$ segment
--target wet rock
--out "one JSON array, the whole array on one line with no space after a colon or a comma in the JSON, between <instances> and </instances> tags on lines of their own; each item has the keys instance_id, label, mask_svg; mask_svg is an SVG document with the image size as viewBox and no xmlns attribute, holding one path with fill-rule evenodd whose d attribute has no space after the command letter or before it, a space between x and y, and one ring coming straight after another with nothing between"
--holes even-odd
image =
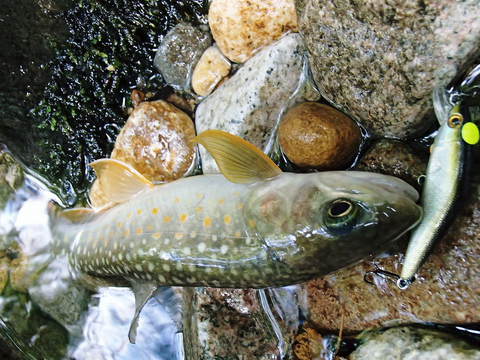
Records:
<instances>
[{"instance_id":1,"label":"wet rock","mask_svg":"<svg viewBox=\"0 0 480 360\"><path fill-rule=\"evenodd\" d=\"M370 360L401 359L436 360L440 359L457 360L469 360L480 359L480 350L472 345L461 339L449 334L433 330L410 327L399 327L390 329L383 332L376 332L368 334L360 339L364 342L349 356L349 360Z\"/></svg>"},{"instance_id":2,"label":"wet rock","mask_svg":"<svg viewBox=\"0 0 480 360\"><path fill-rule=\"evenodd\" d=\"M287 112L283 118L279 128L279 140L282 150L289 160L299 167L327 170L340 169L347 167L358 152L361 139L361 133L359 127L349 118L334 108L327 105L311 102L305 102L294 107Z\"/></svg>"},{"instance_id":3,"label":"wet rock","mask_svg":"<svg viewBox=\"0 0 480 360\"><path fill-rule=\"evenodd\" d=\"M195 149L192 141L195 135L194 124L188 115L174 106L162 100L140 103L133 111L117 138L111 157L128 163L150 180L155 182L175 180L183 176L193 168L195 157ZM94 207L102 206L104 198L100 184L93 185L90 197Z\"/></svg>"},{"instance_id":4,"label":"wet rock","mask_svg":"<svg viewBox=\"0 0 480 360\"><path fill-rule=\"evenodd\" d=\"M0 208L4 207L10 196L14 191L20 187L23 182L24 178L23 170L18 162L7 152L0 149Z\"/></svg>"},{"instance_id":5,"label":"wet rock","mask_svg":"<svg viewBox=\"0 0 480 360\"><path fill-rule=\"evenodd\" d=\"M405 181L420 190L419 177L426 174L427 160L416 154L410 146L400 141L387 139L382 139L374 143L356 165L355 170L362 170L375 172L395 176Z\"/></svg>"},{"instance_id":6,"label":"wet rock","mask_svg":"<svg viewBox=\"0 0 480 360\"><path fill-rule=\"evenodd\" d=\"M159 47L155 56L154 63L155 67L159 70L168 84L180 90L188 90L190 87L190 78L194 67L205 50L210 46L212 41L210 35L191 25L186 23L180 23L170 30L163 39Z\"/></svg>"},{"instance_id":7,"label":"wet rock","mask_svg":"<svg viewBox=\"0 0 480 360\"><path fill-rule=\"evenodd\" d=\"M212 46L203 53L193 72L192 79L192 88L199 96L208 96L224 77L226 77L229 73L231 68L231 64L219 50L216 46Z\"/></svg>"},{"instance_id":8,"label":"wet rock","mask_svg":"<svg viewBox=\"0 0 480 360\"><path fill-rule=\"evenodd\" d=\"M478 54L480 41L480 24L477 17L480 7L477 0L454 2L447 0L422 2L410 1L385 2L381 1L355 2L339 0L325 2L313 0L297 0L299 13L299 26L309 51L313 75L324 97L341 110L357 119L376 135L403 138L419 135L430 123L422 119L432 109L431 98L432 90L437 86L447 84L465 70Z\"/></svg>"},{"instance_id":9,"label":"wet rock","mask_svg":"<svg viewBox=\"0 0 480 360\"><path fill-rule=\"evenodd\" d=\"M259 52L242 66L231 78L226 81L199 105L196 112L196 127L198 133L210 129L219 129L224 130L248 140L267 153L271 151L274 140L274 130L284 109L306 100L314 101L318 99L318 93L313 93L304 89L310 89L304 75L303 43L299 34L288 34L277 42ZM204 173L218 172L216 165L211 157L204 149L200 147L202 166ZM315 97L306 99L307 93L311 97Z\"/></svg>"},{"instance_id":10,"label":"wet rock","mask_svg":"<svg viewBox=\"0 0 480 360\"><path fill-rule=\"evenodd\" d=\"M240 358L249 360L260 359L273 359L278 357L278 350L276 346L276 341L269 329L256 296L256 290L202 288L197 290L193 294L188 296L187 306L184 316L186 320L184 337L187 358L198 359L206 359L229 358L234 354Z\"/></svg>"},{"instance_id":11,"label":"wet rock","mask_svg":"<svg viewBox=\"0 0 480 360\"><path fill-rule=\"evenodd\" d=\"M478 231L480 227L480 175L477 171L469 186L468 198L461 202L453 222L445 235L435 245L432 252L418 273L417 280L405 291L399 290L393 282L379 277L373 277L374 285L364 282L364 275L377 267L398 274L401 270L406 244L400 253L387 254L374 260L368 260L349 268L343 269L330 275L306 283L305 288L310 313L309 320L318 328L337 331L340 326L339 321L343 313L345 320L344 327L347 332L360 331L369 327L377 327L400 323L423 322L468 324L480 321L480 310L478 306L480 299L480 235Z\"/></svg>"},{"instance_id":12,"label":"wet rock","mask_svg":"<svg viewBox=\"0 0 480 360\"><path fill-rule=\"evenodd\" d=\"M294 0L255 0L251 1L235 0L213 0L210 5L208 19L212 34L220 49L231 61L235 62L242 63L249 59L256 51L262 47L270 44L288 31L297 31L297 17L295 11Z\"/></svg>"}]
</instances>

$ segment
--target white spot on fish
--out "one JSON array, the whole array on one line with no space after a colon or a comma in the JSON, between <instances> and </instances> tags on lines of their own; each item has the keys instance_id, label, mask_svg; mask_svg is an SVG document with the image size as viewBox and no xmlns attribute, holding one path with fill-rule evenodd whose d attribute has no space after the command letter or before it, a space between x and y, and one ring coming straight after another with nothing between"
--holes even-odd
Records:
<instances>
[{"instance_id":1,"label":"white spot on fish","mask_svg":"<svg viewBox=\"0 0 480 360\"><path fill-rule=\"evenodd\" d=\"M211 237L213 242L217 241L218 239L217 235L213 234L215 235L211 235L213 236Z\"/></svg>"},{"instance_id":2,"label":"white spot on fish","mask_svg":"<svg viewBox=\"0 0 480 360\"><path fill-rule=\"evenodd\" d=\"M132 250L135 246L134 242L130 242L129 245Z\"/></svg>"},{"instance_id":3,"label":"white spot on fish","mask_svg":"<svg viewBox=\"0 0 480 360\"><path fill-rule=\"evenodd\" d=\"M162 267L164 271L169 272L170 270L170 266L167 264L163 264Z\"/></svg>"},{"instance_id":4,"label":"white spot on fish","mask_svg":"<svg viewBox=\"0 0 480 360\"><path fill-rule=\"evenodd\" d=\"M202 242L198 244L198 250L201 254L202 253L206 250L206 244L203 242Z\"/></svg>"},{"instance_id":5,"label":"white spot on fish","mask_svg":"<svg viewBox=\"0 0 480 360\"><path fill-rule=\"evenodd\" d=\"M148 265L148 271L152 272L154 269L155 268L153 263L149 262Z\"/></svg>"},{"instance_id":6,"label":"white spot on fish","mask_svg":"<svg viewBox=\"0 0 480 360\"><path fill-rule=\"evenodd\" d=\"M136 264L135 267L136 270L138 271L142 271L143 270L141 265L140 264Z\"/></svg>"},{"instance_id":7,"label":"white spot on fish","mask_svg":"<svg viewBox=\"0 0 480 360\"><path fill-rule=\"evenodd\" d=\"M175 266L177 270L177 271L181 271L183 267L182 263L179 261L177 261L175 265Z\"/></svg>"},{"instance_id":8,"label":"white spot on fish","mask_svg":"<svg viewBox=\"0 0 480 360\"><path fill-rule=\"evenodd\" d=\"M127 261L131 261L132 259L131 255L128 253L126 255L126 259Z\"/></svg>"},{"instance_id":9,"label":"white spot on fish","mask_svg":"<svg viewBox=\"0 0 480 360\"><path fill-rule=\"evenodd\" d=\"M189 256L191 253L191 249L189 247L185 247L184 249L183 247L183 251L185 255Z\"/></svg>"},{"instance_id":10,"label":"white spot on fish","mask_svg":"<svg viewBox=\"0 0 480 360\"><path fill-rule=\"evenodd\" d=\"M164 245L168 245L170 243L170 239L169 238L165 238L164 243Z\"/></svg>"},{"instance_id":11,"label":"white spot on fish","mask_svg":"<svg viewBox=\"0 0 480 360\"><path fill-rule=\"evenodd\" d=\"M166 283L166 279L163 275L159 274L158 276L158 280L163 283Z\"/></svg>"},{"instance_id":12,"label":"white spot on fish","mask_svg":"<svg viewBox=\"0 0 480 360\"><path fill-rule=\"evenodd\" d=\"M222 254L226 254L227 253L229 248L228 247L227 245L223 244L220 249L220 251Z\"/></svg>"},{"instance_id":13,"label":"white spot on fish","mask_svg":"<svg viewBox=\"0 0 480 360\"><path fill-rule=\"evenodd\" d=\"M152 276L148 273L146 273L145 276L147 280L152 280Z\"/></svg>"}]
</instances>

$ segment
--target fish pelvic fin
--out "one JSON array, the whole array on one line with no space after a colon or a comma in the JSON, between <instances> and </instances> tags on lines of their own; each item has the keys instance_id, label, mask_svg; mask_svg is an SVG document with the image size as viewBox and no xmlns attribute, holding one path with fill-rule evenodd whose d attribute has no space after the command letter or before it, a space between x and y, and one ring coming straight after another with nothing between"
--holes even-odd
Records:
<instances>
[{"instance_id":1,"label":"fish pelvic fin","mask_svg":"<svg viewBox=\"0 0 480 360\"><path fill-rule=\"evenodd\" d=\"M130 343L135 344L136 340L138 324L139 324L139 317L142 310L150 298L154 296L158 288L157 284L149 283L143 283L139 284L133 281L131 281L132 289L134 293L135 297L135 313L130 325L129 331L128 335Z\"/></svg>"},{"instance_id":2,"label":"fish pelvic fin","mask_svg":"<svg viewBox=\"0 0 480 360\"><path fill-rule=\"evenodd\" d=\"M91 163L90 166L95 170L99 184L101 190L109 201L115 203L121 203L129 200L139 193L148 189L153 188L153 183L145 177L133 167L121 161L114 159L100 159Z\"/></svg>"},{"instance_id":3,"label":"fish pelvic fin","mask_svg":"<svg viewBox=\"0 0 480 360\"><path fill-rule=\"evenodd\" d=\"M214 159L223 175L230 181L234 183L252 183L264 180L278 176L282 171L270 158L254 145L247 141L237 136L221 130L207 130L194 138L194 141L204 146Z\"/></svg>"}]
</instances>

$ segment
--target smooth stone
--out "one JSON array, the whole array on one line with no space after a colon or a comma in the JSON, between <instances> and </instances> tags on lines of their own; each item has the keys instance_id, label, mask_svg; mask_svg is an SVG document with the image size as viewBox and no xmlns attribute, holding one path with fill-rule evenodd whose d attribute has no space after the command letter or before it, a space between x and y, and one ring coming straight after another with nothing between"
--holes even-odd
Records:
<instances>
[{"instance_id":1,"label":"smooth stone","mask_svg":"<svg viewBox=\"0 0 480 360\"><path fill-rule=\"evenodd\" d=\"M210 6L208 16L208 20L212 34L219 47L223 54L233 62L242 63L251 58L253 54L261 48L270 44L281 37L285 33L292 31L297 32L297 16L295 10L294 0L212 0Z\"/></svg>"},{"instance_id":2,"label":"smooth stone","mask_svg":"<svg viewBox=\"0 0 480 360\"><path fill-rule=\"evenodd\" d=\"M211 44L212 40L210 35L187 23L179 23L167 33L163 39L158 49L154 59L154 64L164 78L165 82L178 90L189 90L191 74L195 65L203 53Z\"/></svg>"},{"instance_id":3,"label":"smooth stone","mask_svg":"<svg viewBox=\"0 0 480 360\"><path fill-rule=\"evenodd\" d=\"M414 152L410 146L398 140L386 139L375 141L373 144L361 158L359 162L355 165L355 170L359 170L370 171L394 176L400 178L416 188L420 191L421 185L420 177L426 175L427 159Z\"/></svg>"},{"instance_id":4,"label":"smooth stone","mask_svg":"<svg viewBox=\"0 0 480 360\"><path fill-rule=\"evenodd\" d=\"M375 360L394 359L417 360L437 360L441 359L456 360L480 360L480 350L476 347L464 340L451 334L446 333L434 330L411 327L399 327L380 332L376 332L368 333L364 336L360 336L361 345L349 355L348 360Z\"/></svg>"},{"instance_id":5,"label":"smooth stone","mask_svg":"<svg viewBox=\"0 0 480 360\"><path fill-rule=\"evenodd\" d=\"M267 153L273 150L275 138L275 130L284 110L301 102L318 100L319 94L313 91L308 79L304 75L304 48L302 38L297 34L288 34L275 43L259 52L242 66L239 70L199 104L195 115L197 134L209 129L217 129L224 130L241 137L252 143ZM218 169L213 158L200 146L203 173L217 173Z\"/></svg>"},{"instance_id":6,"label":"smooth stone","mask_svg":"<svg viewBox=\"0 0 480 360\"><path fill-rule=\"evenodd\" d=\"M203 53L196 66L193 72L192 79L192 87L195 92L196 93L201 96L208 96L220 82L224 78L229 74L231 68L231 64L216 46L212 46Z\"/></svg>"},{"instance_id":7,"label":"smooth stone","mask_svg":"<svg viewBox=\"0 0 480 360\"><path fill-rule=\"evenodd\" d=\"M445 86L464 72L477 57L480 49L480 22L478 16L480 5L477 0L469 0L460 2L445 0L424 2L408 1L387 2L379 0L363 2L353 2L346 0L323 1L311 0L296 0L299 17L299 26L309 52L312 73L323 96L338 108L363 124L375 135L396 138L410 138L420 135L431 123L423 118L432 110L431 93L436 86Z\"/></svg>"},{"instance_id":8,"label":"smooth stone","mask_svg":"<svg viewBox=\"0 0 480 360\"><path fill-rule=\"evenodd\" d=\"M341 112L330 106L313 102L304 102L287 111L281 122L278 135L281 148L288 159L299 167L327 170L341 169L347 167L358 153L361 140L361 131L355 122Z\"/></svg>"},{"instance_id":9,"label":"smooth stone","mask_svg":"<svg viewBox=\"0 0 480 360\"><path fill-rule=\"evenodd\" d=\"M174 106L162 100L148 102L142 102L134 109L116 140L114 148L111 154L111 158L123 161L131 165L148 179L155 182L172 181L185 175L193 169L196 157L193 141L195 130L193 122L187 114ZM94 183L90 195L90 199L94 207L105 205L105 198L100 185Z\"/></svg>"},{"instance_id":10,"label":"smooth stone","mask_svg":"<svg viewBox=\"0 0 480 360\"><path fill-rule=\"evenodd\" d=\"M304 285L310 315L308 320L317 328L338 331L340 324L339 320L344 314L344 328L345 332L359 331L371 327L391 326L392 324L428 322L450 324L467 324L480 322L480 247L480 173L476 167L476 173L471 177L468 190L468 197L460 203L453 222L445 235L437 241L428 257L418 273L417 280L406 290L399 290L393 282L379 277L373 277L374 285L364 282L364 275L377 267L398 274L401 270L406 245L398 252L393 252L372 260L367 260L324 277L313 280ZM473 163L479 159L478 153Z\"/></svg>"}]
</instances>

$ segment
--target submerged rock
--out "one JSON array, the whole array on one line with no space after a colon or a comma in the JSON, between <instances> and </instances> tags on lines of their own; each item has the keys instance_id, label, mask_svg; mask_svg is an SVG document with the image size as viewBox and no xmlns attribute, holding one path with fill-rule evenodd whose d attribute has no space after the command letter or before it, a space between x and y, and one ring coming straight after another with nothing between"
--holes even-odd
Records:
<instances>
[{"instance_id":1,"label":"submerged rock","mask_svg":"<svg viewBox=\"0 0 480 360\"><path fill-rule=\"evenodd\" d=\"M395 176L405 181L419 190L421 181L419 181L420 177L425 175L426 172L427 160L416 154L411 147L400 141L388 139L383 139L375 142L355 166L355 170L362 170L375 172Z\"/></svg>"},{"instance_id":2,"label":"submerged rock","mask_svg":"<svg viewBox=\"0 0 480 360\"><path fill-rule=\"evenodd\" d=\"M437 360L441 359L450 360L476 360L480 359L480 350L467 342L453 335L434 330L411 327L399 327L380 332L367 333L365 336L360 336L362 343L355 351L351 353L348 359L353 360L373 360L396 359L421 360Z\"/></svg>"},{"instance_id":3,"label":"submerged rock","mask_svg":"<svg viewBox=\"0 0 480 360\"><path fill-rule=\"evenodd\" d=\"M187 306L184 315L184 340L186 344L186 357L194 359L206 359L229 358L234 354L239 358L251 360L258 359L274 359L278 357L278 352L275 339L270 331L268 323L265 319L256 294L256 290L202 288L194 291L193 294L188 294Z\"/></svg>"},{"instance_id":4,"label":"submerged rock","mask_svg":"<svg viewBox=\"0 0 480 360\"><path fill-rule=\"evenodd\" d=\"M480 302L480 225L480 174L477 172L469 185L468 198L459 204L455 219L444 236L435 244L433 250L420 270L416 280L408 290L399 290L393 282L380 277L373 277L374 285L364 282L364 275L377 267L395 273L400 273L405 249L400 252L363 262L352 267L344 269L322 278L316 279L305 284L305 290L308 298L309 320L318 328L337 331L340 326L339 320L344 313L344 327L346 331L360 331L366 328L384 326L394 323L426 322L466 324L480 322L480 310L478 306Z\"/></svg>"},{"instance_id":5,"label":"submerged rock","mask_svg":"<svg viewBox=\"0 0 480 360\"><path fill-rule=\"evenodd\" d=\"M221 80L225 78L229 73L231 68L231 64L219 50L216 46L212 46L203 53L193 72L192 79L192 88L199 96L206 96L211 93Z\"/></svg>"},{"instance_id":6,"label":"submerged rock","mask_svg":"<svg viewBox=\"0 0 480 360\"><path fill-rule=\"evenodd\" d=\"M249 59L256 51L262 47L270 44L279 38L285 33L289 31L297 31L297 17L295 11L295 5L293 0L253 0L249 1L239 0L213 0L210 5L208 19L212 34L220 49L231 61L235 62L242 63Z\"/></svg>"},{"instance_id":7,"label":"submerged rock","mask_svg":"<svg viewBox=\"0 0 480 360\"><path fill-rule=\"evenodd\" d=\"M117 138L111 157L128 163L150 180L155 182L170 181L180 178L193 168L195 157L195 148L193 144L193 139L195 135L194 123L188 115L174 106L162 100L155 101L140 103L133 111ZM102 190L98 184L94 184L90 196L93 206L98 207L103 205L105 200Z\"/></svg>"},{"instance_id":8,"label":"submerged rock","mask_svg":"<svg viewBox=\"0 0 480 360\"><path fill-rule=\"evenodd\" d=\"M190 78L194 67L205 50L210 46L212 41L210 35L187 23L180 23L170 30L161 43L155 56L154 63L155 67L159 70L168 84L180 90L188 90L190 87Z\"/></svg>"},{"instance_id":9,"label":"submerged rock","mask_svg":"<svg viewBox=\"0 0 480 360\"><path fill-rule=\"evenodd\" d=\"M334 108L327 105L311 102L305 102L290 109L283 118L279 128L279 140L282 150L289 160L299 167L320 169L325 170L342 169L349 165L358 152L361 139L361 133L359 127L349 118Z\"/></svg>"},{"instance_id":10,"label":"submerged rock","mask_svg":"<svg viewBox=\"0 0 480 360\"><path fill-rule=\"evenodd\" d=\"M479 1L473 0L459 2L447 0L423 2L407 1L386 2L382 1L354 2L343 0L326 1L306 0L296 0L299 12L299 26L309 51L313 75L324 97L341 110L357 119L376 135L390 137L404 138L418 136L430 124L422 118L432 109L431 97L432 91L436 86L444 86L461 74L478 55L480 48L480 23L477 15L480 10Z\"/></svg>"},{"instance_id":11,"label":"submerged rock","mask_svg":"<svg viewBox=\"0 0 480 360\"><path fill-rule=\"evenodd\" d=\"M24 178L23 170L18 162L7 152L0 149L0 209L2 209L5 205L13 192L20 187L23 182Z\"/></svg>"},{"instance_id":12,"label":"submerged rock","mask_svg":"<svg viewBox=\"0 0 480 360\"><path fill-rule=\"evenodd\" d=\"M298 102L308 100L313 101L318 100L318 93L306 95L307 81L304 76L304 46L299 34L289 34L284 37L274 44L262 50L242 66L231 78L226 81L199 105L196 112L196 127L198 133L211 129L221 129L244 138L268 153L272 149L275 136L274 131L284 110ZM212 157L200 146L203 173L219 172Z\"/></svg>"}]
</instances>

